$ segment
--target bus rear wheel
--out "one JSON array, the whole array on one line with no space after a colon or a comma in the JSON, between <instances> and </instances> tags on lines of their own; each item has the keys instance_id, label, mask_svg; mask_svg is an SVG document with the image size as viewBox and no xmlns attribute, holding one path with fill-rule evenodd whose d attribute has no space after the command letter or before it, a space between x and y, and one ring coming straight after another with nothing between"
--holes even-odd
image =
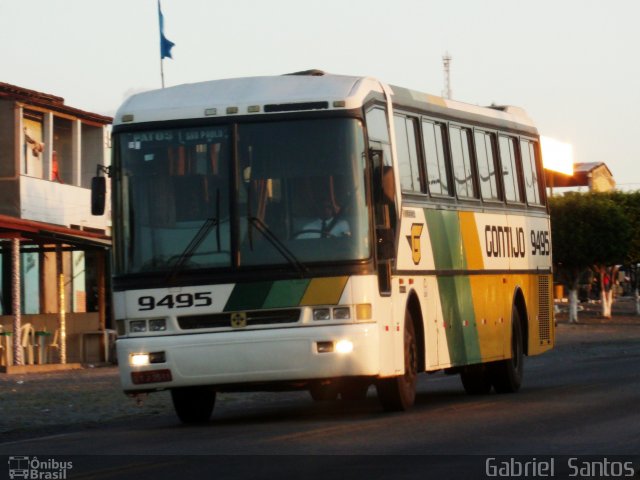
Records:
<instances>
[{"instance_id":1,"label":"bus rear wheel","mask_svg":"<svg viewBox=\"0 0 640 480\"><path fill-rule=\"evenodd\" d=\"M522 383L523 375L523 364L524 356L522 327L518 310L514 305L512 312L511 358L496 362L490 365L490 375L493 386L497 393L514 393L519 390Z\"/></svg>"},{"instance_id":2,"label":"bus rear wheel","mask_svg":"<svg viewBox=\"0 0 640 480\"><path fill-rule=\"evenodd\" d=\"M409 409L415 402L418 367L418 352L414 327L411 313L407 310L405 314L404 341L404 355L405 371L404 375L395 377L381 379L377 381L376 386L379 400L385 411L403 411Z\"/></svg>"},{"instance_id":3,"label":"bus rear wheel","mask_svg":"<svg viewBox=\"0 0 640 480\"><path fill-rule=\"evenodd\" d=\"M210 418L215 404L216 396L216 391L210 387L185 387L171 390L171 394L175 412L182 423L189 424L206 423Z\"/></svg>"}]
</instances>

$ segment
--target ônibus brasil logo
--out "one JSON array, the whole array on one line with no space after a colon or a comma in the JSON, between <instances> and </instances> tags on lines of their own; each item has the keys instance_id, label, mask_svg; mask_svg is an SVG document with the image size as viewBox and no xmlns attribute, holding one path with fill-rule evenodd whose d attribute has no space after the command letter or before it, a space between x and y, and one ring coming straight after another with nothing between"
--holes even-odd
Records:
<instances>
[{"instance_id":1,"label":"\u00f4nibus brasil logo","mask_svg":"<svg viewBox=\"0 0 640 480\"><path fill-rule=\"evenodd\" d=\"M36 457L22 456L9 456L8 463L9 477L11 480L15 479L36 480L64 480L68 478L67 472L73 468L72 462L68 461L61 461L49 458L41 460Z\"/></svg>"}]
</instances>

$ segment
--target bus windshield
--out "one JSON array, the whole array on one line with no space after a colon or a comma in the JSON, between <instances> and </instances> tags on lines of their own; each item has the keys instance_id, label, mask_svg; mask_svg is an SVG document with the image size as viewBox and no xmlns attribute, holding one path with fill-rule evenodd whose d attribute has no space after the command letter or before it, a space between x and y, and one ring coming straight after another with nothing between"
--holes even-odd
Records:
<instances>
[{"instance_id":1,"label":"bus windshield","mask_svg":"<svg viewBox=\"0 0 640 480\"><path fill-rule=\"evenodd\" d=\"M118 154L115 161L114 198L114 230L118 232L115 267L117 274L210 269L240 269L248 267L290 264L300 266L317 263L363 260L370 257L369 219L365 183L365 147L362 125L359 120L347 118L263 122L126 132L117 134Z\"/></svg>"}]
</instances>

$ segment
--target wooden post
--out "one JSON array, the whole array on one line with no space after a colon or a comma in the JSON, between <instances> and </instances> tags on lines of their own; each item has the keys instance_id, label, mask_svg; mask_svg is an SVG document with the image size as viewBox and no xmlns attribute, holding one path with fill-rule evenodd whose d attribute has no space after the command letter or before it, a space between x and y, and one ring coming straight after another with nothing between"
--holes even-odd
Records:
<instances>
[{"instance_id":1,"label":"wooden post","mask_svg":"<svg viewBox=\"0 0 640 480\"><path fill-rule=\"evenodd\" d=\"M23 351L21 343L21 297L20 286L21 282L20 261L20 238L12 238L12 258L13 262L12 281L12 302L13 324L13 364L19 366L24 365Z\"/></svg>"},{"instance_id":2,"label":"wooden post","mask_svg":"<svg viewBox=\"0 0 640 480\"><path fill-rule=\"evenodd\" d=\"M61 364L66 364L66 315L65 296L64 289L65 291L64 273L59 273L59 282L58 286L59 290L59 313L60 335L60 352Z\"/></svg>"},{"instance_id":3,"label":"wooden post","mask_svg":"<svg viewBox=\"0 0 640 480\"><path fill-rule=\"evenodd\" d=\"M105 274L106 276L105 267L105 259L106 251L98 251L97 258L97 288L98 302L99 324L99 330L106 330L106 289Z\"/></svg>"}]
</instances>

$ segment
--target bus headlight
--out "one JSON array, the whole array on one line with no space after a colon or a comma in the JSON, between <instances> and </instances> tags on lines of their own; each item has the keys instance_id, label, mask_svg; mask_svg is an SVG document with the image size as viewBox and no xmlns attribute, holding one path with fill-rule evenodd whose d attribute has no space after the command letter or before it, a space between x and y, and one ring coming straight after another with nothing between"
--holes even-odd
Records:
<instances>
[{"instance_id":1,"label":"bus headlight","mask_svg":"<svg viewBox=\"0 0 640 480\"><path fill-rule=\"evenodd\" d=\"M348 340L339 340L335 345L335 351L342 354L347 354L352 352L354 347L352 342Z\"/></svg>"},{"instance_id":2,"label":"bus headlight","mask_svg":"<svg viewBox=\"0 0 640 480\"><path fill-rule=\"evenodd\" d=\"M166 331L167 328L166 323L166 319L151 319L153 320L149 320L149 331L153 332Z\"/></svg>"},{"instance_id":3,"label":"bus headlight","mask_svg":"<svg viewBox=\"0 0 640 480\"><path fill-rule=\"evenodd\" d=\"M314 308L313 311L313 320L331 320L331 310L328 308Z\"/></svg>"},{"instance_id":4,"label":"bus headlight","mask_svg":"<svg viewBox=\"0 0 640 480\"><path fill-rule=\"evenodd\" d=\"M333 319L338 320L346 320L350 319L350 308L348 307L335 307L337 308L333 308Z\"/></svg>"},{"instance_id":5,"label":"bus headlight","mask_svg":"<svg viewBox=\"0 0 640 480\"><path fill-rule=\"evenodd\" d=\"M145 353L138 353L136 354L131 354L129 358L129 362L131 366L137 367L146 366L150 364L149 358L149 354Z\"/></svg>"},{"instance_id":6,"label":"bus headlight","mask_svg":"<svg viewBox=\"0 0 640 480\"><path fill-rule=\"evenodd\" d=\"M129 322L129 332L132 333L139 333L146 332L147 330L147 324L146 320L135 320Z\"/></svg>"},{"instance_id":7,"label":"bus headlight","mask_svg":"<svg viewBox=\"0 0 640 480\"><path fill-rule=\"evenodd\" d=\"M146 366L152 364L166 363L166 355L164 351L158 351L160 352L140 353L131 354L129 358L129 362L131 366L137 367Z\"/></svg>"}]
</instances>

